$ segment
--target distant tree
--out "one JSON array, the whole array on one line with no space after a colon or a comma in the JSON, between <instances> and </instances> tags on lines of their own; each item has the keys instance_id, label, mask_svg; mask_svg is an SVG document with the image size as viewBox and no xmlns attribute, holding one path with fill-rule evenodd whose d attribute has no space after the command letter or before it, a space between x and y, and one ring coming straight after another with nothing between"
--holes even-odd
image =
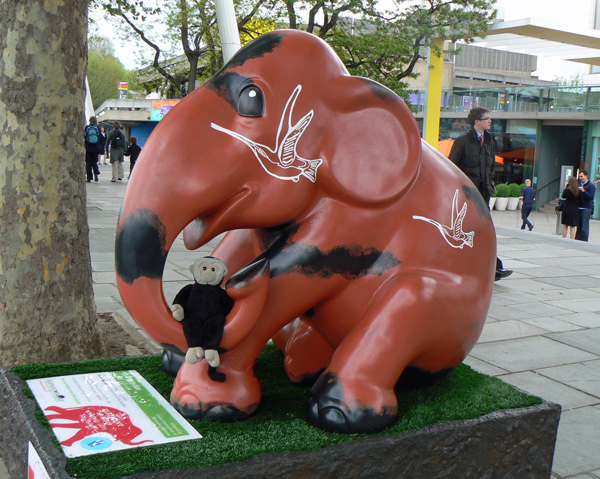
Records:
<instances>
[{"instance_id":1,"label":"distant tree","mask_svg":"<svg viewBox=\"0 0 600 479\"><path fill-rule=\"evenodd\" d=\"M83 146L87 17L88 2L84 0L23 0L2 2L0 21L0 120L2 126L0 192L0 366L38 362L70 361L96 357L103 353L93 294L87 220Z\"/></svg>"},{"instance_id":2,"label":"distant tree","mask_svg":"<svg viewBox=\"0 0 600 479\"><path fill-rule=\"evenodd\" d=\"M418 2L411 0L395 0L396 9L392 11L378 12L377 5L369 1L351 0L347 5L347 11L361 12L356 18L336 18L334 24L335 12L327 16L319 30L319 35L327 40L338 53L349 70L354 75L371 78L387 86L401 95L405 93L407 86L407 79L415 77L414 69L418 60L426 58L429 48L433 47L437 51L433 40L438 38L471 41L473 37L486 31L488 23L495 17L494 5L496 0L425 0ZM325 5L321 0L310 0L311 11L318 7L327 13ZM336 10L340 10L344 7L340 5Z\"/></svg>"},{"instance_id":3,"label":"distant tree","mask_svg":"<svg viewBox=\"0 0 600 479\"><path fill-rule=\"evenodd\" d=\"M115 52L114 47L111 40L105 37L97 35L90 35L88 38L88 51L95 51L99 53L104 56L115 56Z\"/></svg>"},{"instance_id":4,"label":"distant tree","mask_svg":"<svg viewBox=\"0 0 600 479\"><path fill-rule=\"evenodd\" d=\"M278 5L278 10L279 18L287 22L288 28L295 29L301 29L314 34L321 38L326 39L337 24L343 14L348 14L363 15L367 17L376 16L376 10L377 0L279 0Z\"/></svg>"},{"instance_id":5,"label":"distant tree","mask_svg":"<svg viewBox=\"0 0 600 479\"><path fill-rule=\"evenodd\" d=\"M241 46L243 46L259 36L274 30L275 28L275 23L274 19L267 18L263 18L253 17L240 32L240 42Z\"/></svg>"},{"instance_id":6,"label":"distant tree","mask_svg":"<svg viewBox=\"0 0 600 479\"><path fill-rule=\"evenodd\" d=\"M555 76L553 81L558 83L562 87L572 87L576 88L584 85L584 81L583 77L578 73L568 77L560 76Z\"/></svg>"},{"instance_id":7,"label":"distant tree","mask_svg":"<svg viewBox=\"0 0 600 479\"><path fill-rule=\"evenodd\" d=\"M97 36L91 36L88 41L88 71L87 73L91 96L95 108L99 108L105 100L118 98L118 81L129 81L134 78L132 74L126 70L120 61L115 57L113 45L110 40L106 38Z\"/></svg>"},{"instance_id":8,"label":"distant tree","mask_svg":"<svg viewBox=\"0 0 600 479\"><path fill-rule=\"evenodd\" d=\"M382 11L377 0L253 0L234 0L239 28L244 42L264 32L266 24L304 30L326 40L338 53L352 74L371 78L384 84L400 94L405 93L408 78L415 77L414 68L418 61L425 58L430 47L434 47L434 40L440 38L470 42L472 37L486 32L488 23L495 17L494 0L394 0L395 8L391 11ZM145 0L95 0L114 16L120 18L130 26L130 30L155 51L153 66L173 87L179 87L187 81L191 86L194 79L205 79L213 75L222 65L214 5L207 0L165 0L159 4ZM169 49L165 45L182 47L190 65L190 69L183 68L177 72L162 65L160 60ZM161 40L165 46L159 47L159 42L150 40L149 33L139 25L155 24L158 18L168 26L168 32Z\"/></svg>"},{"instance_id":9,"label":"distant tree","mask_svg":"<svg viewBox=\"0 0 600 479\"><path fill-rule=\"evenodd\" d=\"M158 3L145 0L94 0L94 4L108 12L111 16L127 26L127 34L149 47L153 54L152 66L166 81L169 89L179 91L183 94L194 89L197 79L203 80L213 75L222 67L223 63L218 32L214 2L210 0L164 0ZM271 11L268 5L277 0L236 0L235 5L238 22L238 30L254 38L251 20L261 12ZM176 55L177 50L184 52L190 67L177 71L163 64L165 60ZM151 27L156 23L166 26L166 31L162 34Z\"/></svg>"}]
</instances>

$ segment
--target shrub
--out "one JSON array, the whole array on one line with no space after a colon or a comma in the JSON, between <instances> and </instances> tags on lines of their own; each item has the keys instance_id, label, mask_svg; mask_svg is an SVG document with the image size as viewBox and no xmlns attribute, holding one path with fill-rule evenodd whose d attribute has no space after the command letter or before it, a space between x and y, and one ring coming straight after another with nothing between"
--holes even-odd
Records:
<instances>
[{"instance_id":1,"label":"shrub","mask_svg":"<svg viewBox=\"0 0 600 479\"><path fill-rule=\"evenodd\" d=\"M496 197L509 197L510 191L508 185L504 184L498 184L495 189Z\"/></svg>"},{"instance_id":2,"label":"shrub","mask_svg":"<svg viewBox=\"0 0 600 479\"><path fill-rule=\"evenodd\" d=\"M508 185L509 191L509 196L512 197L519 197L521 194L521 190L522 190L521 186L515 183L512 183Z\"/></svg>"}]
</instances>

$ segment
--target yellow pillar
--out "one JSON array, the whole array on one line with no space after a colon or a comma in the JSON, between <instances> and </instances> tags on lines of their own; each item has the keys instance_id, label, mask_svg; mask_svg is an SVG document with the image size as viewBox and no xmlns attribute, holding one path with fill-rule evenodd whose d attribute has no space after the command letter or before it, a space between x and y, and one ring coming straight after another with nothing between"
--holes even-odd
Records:
<instances>
[{"instance_id":1,"label":"yellow pillar","mask_svg":"<svg viewBox=\"0 0 600 479\"><path fill-rule=\"evenodd\" d=\"M440 117L442 86L443 60L443 39L437 39L433 41L440 50L439 55L432 46L430 49L428 63L429 67L426 94L423 129L423 139L436 149L438 145Z\"/></svg>"}]
</instances>

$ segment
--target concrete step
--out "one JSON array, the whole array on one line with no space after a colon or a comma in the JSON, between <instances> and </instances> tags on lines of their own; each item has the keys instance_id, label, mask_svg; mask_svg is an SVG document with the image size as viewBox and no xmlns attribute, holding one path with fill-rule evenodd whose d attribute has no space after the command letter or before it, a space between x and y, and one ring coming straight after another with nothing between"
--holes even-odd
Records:
<instances>
[{"instance_id":1,"label":"concrete step","mask_svg":"<svg viewBox=\"0 0 600 479\"><path fill-rule=\"evenodd\" d=\"M541 212L546 214L555 213L555 207L558 203L559 202L559 198L557 197L536 210L536 211Z\"/></svg>"}]
</instances>

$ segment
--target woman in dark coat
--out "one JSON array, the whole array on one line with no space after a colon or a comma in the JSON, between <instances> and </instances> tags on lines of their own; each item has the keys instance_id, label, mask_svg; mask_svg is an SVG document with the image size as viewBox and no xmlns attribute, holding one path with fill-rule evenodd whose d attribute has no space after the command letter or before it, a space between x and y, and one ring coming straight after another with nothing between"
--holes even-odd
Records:
<instances>
[{"instance_id":1,"label":"woman in dark coat","mask_svg":"<svg viewBox=\"0 0 600 479\"><path fill-rule=\"evenodd\" d=\"M562 198L564 198L561 223L563 227L562 237L567 237L567 230L570 226L570 238L575 239L576 230L579 225L579 212L580 200L577 179L573 177L569 177L567 185L562 194Z\"/></svg>"}]
</instances>

